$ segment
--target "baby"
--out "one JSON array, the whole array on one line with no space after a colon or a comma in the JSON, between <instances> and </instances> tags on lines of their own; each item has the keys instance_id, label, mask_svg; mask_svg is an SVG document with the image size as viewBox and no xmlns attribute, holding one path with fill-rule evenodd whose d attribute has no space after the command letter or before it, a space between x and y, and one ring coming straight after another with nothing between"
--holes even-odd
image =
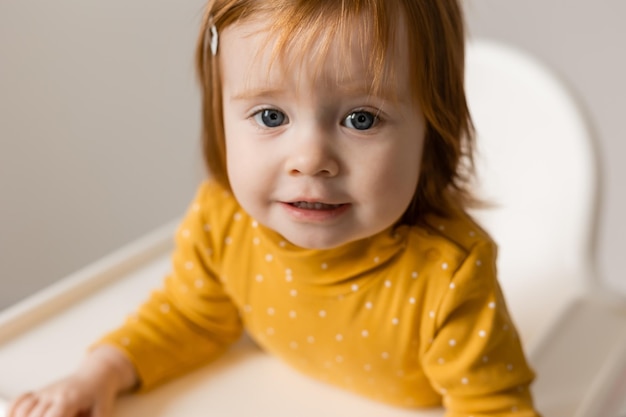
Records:
<instances>
[{"instance_id":1,"label":"baby","mask_svg":"<svg viewBox=\"0 0 626 417\"><path fill-rule=\"evenodd\" d=\"M468 187L472 164L473 135L464 90L464 29L458 0L210 0L197 49L197 63L203 96L203 142L210 177L201 185L177 233L171 274L127 322L94 345L77 371L50 386L18 397L11 405L10 417L71 417L88 412L97 417L110 416L115 397L123 392L147 390L213 360L239 338L244 328L263 349L311 376L364 396L401 407L445 407L447 417L492 416L536 417L529 386L533 378L495 276L496 244L465 212L475 202Z\"/></svg>"}]
</instances>

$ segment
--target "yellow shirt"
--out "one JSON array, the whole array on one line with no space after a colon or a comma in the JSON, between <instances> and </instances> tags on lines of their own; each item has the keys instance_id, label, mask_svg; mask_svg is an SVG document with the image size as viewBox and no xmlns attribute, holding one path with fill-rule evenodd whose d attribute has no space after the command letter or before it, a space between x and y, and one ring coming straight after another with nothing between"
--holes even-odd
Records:
<instances>
[{"instance_id":1,"label":"yellow shirt","mask_svg":"<svg viewBox=\"0 0 626 417\"><path fill-rule=\"evenodd\" d=\"M468 218L428 220L431 227L401 226L332 250L308 250L294 246L247 215L229 193L211 181L202 185L176 236L177 247L173 256L173 273L126 324L103 339L123 350L135 365L144 390L213 359L239 337L243 328L265 349L305 373L366 396L399 406L414 407L445 405L448 417L487 416L536 416L528 387L534 376L528 366L495 277L496 247L490 238Z\"/></svg>"}]
</instances>

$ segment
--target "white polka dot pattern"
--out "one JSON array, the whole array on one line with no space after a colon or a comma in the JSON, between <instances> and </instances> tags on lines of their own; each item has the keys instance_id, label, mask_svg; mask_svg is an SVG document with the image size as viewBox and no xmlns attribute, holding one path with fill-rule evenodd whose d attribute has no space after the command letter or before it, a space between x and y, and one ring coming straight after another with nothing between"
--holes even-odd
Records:
<instances>
[{"instance_id":1,"label":"white polka dot pattern","mask_svg":"<svg viewBox=\"0 0 626 417\"><path fill-rule=\"evenodd\" d=\"M499 375L490 379L494 393L506 387L516 387L507 393L515 401L506 406L508 411L529 409L527 384L532 375L525 362L514 327L508 320L493 273L494 247L487 236L468 219L449 219L432 222L432 228L402 227L346 246L339 251L301 251L279 236L271 233L240 209L230 193L217 193L213 182L203 192L178 232L175 271L172 278L177 295L170 297L168 288L143 306L166 325L189 322L192 316L181 319L184 309L193 309L194 328L209 327L224 332L215 336L229 342L235 340L243 322L257 342L289 363L314 376L378 400L401 406L417 406L436 403L442 395L446 404L456 407L475 392L486 392L481 371ZM168 363L180 357L180 366L191 358L210 356L215 344L200 341L187 329L177 327L167 331L181 334L168 350L168 340L163 341ZM129 319L124 327L113 333L111 341L151 363L164 363L141 340L143 319ZM142 359L138 365L146 388L155 385L160 378ZM473 316L458 316L455 311L471 311Z\"/></svg>"}]
</instances>

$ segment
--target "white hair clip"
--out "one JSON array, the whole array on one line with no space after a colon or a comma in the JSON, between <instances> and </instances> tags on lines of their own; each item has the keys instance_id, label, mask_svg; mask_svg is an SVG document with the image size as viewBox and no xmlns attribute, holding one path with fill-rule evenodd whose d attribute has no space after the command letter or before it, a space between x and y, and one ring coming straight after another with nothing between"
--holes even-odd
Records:
<instances>
[{"instance_id":1,"label":"white hair clip","mask_svg":"<svg viewBox=\"0 0 626 417\"><path fill-rule=\"evenodd\" d=\"M212 55L215 56L217 55L218 47L218 42L219 38L217 30L212 18L211 17L210 22L211 26L210 27L211 40L210 41L210 47Z\"/></svg>"}]
</instances>

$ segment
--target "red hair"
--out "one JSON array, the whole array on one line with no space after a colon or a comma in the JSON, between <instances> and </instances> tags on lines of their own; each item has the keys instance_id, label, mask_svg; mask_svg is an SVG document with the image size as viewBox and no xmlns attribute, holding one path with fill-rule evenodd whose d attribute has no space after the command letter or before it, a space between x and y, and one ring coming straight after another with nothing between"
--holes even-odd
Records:
<instances>
[{"instance_id":1,"label":"red hair","mask_svg":"<svg viewBox=\"0 0 626 417\"><path fill-rule=\"evenodd\" d=\"M415 224L423 221L426 214L449 216L474 202L469 187L473 166L474 135L464 90L464 59L465 35L461 7L456 0L210 0L207 6L197 46L196 63L202 90L203 142L204 157L210 174L226 188L230 188L226 168L226 154L222 116L221 91L218 61L209 48L211 26L215 25L218 33L227 27L238 22L255 19L272 22L268 29L278 39L273 53L281 59L295 51L301 51L299 58L313 50L322 62L330 44L337 38L368 46L367 55L370 59L372 90L380 89L394 75L393 60L388 57L393 48L399 19L404 19L408 41L412 96L424 115L426 126L420 176L413 200L399 222L407 224ZM358 31L354 40L355 24Z\"/></svg>"}]
</instances>

